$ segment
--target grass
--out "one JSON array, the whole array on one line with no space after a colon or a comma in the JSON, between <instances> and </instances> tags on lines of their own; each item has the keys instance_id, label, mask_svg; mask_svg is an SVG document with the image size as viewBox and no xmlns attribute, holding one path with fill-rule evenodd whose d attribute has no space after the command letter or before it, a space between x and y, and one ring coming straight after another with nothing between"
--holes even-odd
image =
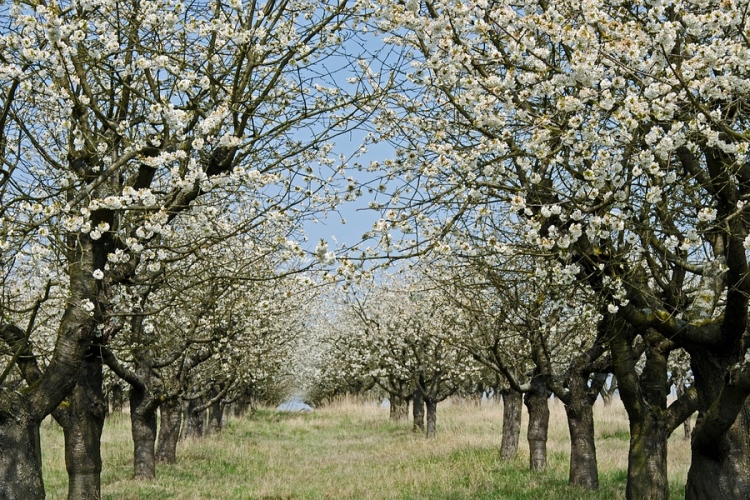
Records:
<instances>
[{"instance_id":1,"label":"grass","mask_svg":"<svg viewBox=\"0 0 750 500\"><path fill-rule=\"evenodd\" d=\"M567 486L569 441L563 405L552 401L548 449L548 469L535 473L527 471L528 446L522 437L518 459L508 463L499 460L503 406L489 403L480 406L443 403L438 408L438 436L431 441L411 432L410 424L390 424L387 410L373 404L345 402L307 414L281 414L271 410L260 410L254 415L230 421L220 435L179 444L177 465L158 467L155 481L139 482L132 480L132 450L128 415L112 415L105 426L102 448L103 459L102 490L104 499L118 500L177 499L247 499L270 500L333 499L465 500L500 499L618 499L624 497L628 443L628 426L623 407L616 402L609 408L596 404L597 445L601 490L591 492ZM65 498L67 489L61 429L47 421L42 428L45 485L49 499ZM679 430L669 441L669 469L672 498L681 498L689 462L689 446Z\"/></svg>"}]
</instances>

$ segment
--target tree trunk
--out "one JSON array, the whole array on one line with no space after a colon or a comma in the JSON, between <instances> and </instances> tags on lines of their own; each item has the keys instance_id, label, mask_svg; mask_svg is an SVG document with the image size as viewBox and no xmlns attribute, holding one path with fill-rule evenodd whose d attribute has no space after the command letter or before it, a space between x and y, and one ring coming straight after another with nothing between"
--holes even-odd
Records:
<instances>
[{"instance_id":1,"label":"tree trunk","mask_svg":"<svg viewBox=\"0 0 750 500\"><path fill-rule=\"evenodd\" d=\"M750 440L747 433L750 428L750 409L747 401L745 406L728 432L715 445L716 454L702 453L693 446L692 460L686 487L686 500L741 499L750 499Z\"/></svg>"},{"instance_id":2,"label":"tree trunk","mask_svg":"<svg viewBox=\"0 0 750 500\"><path fill-rule=\"evenodd\" d=\"M235 417L242 417L246 412L248 405L246 401L242 398L232 404L232 415Z\"/></svg>"},{"instance_id":3,"label":"tree trunk","mask_svg":"<svg viewBox=\"0 0 750 500\"><path fill-rule=\"evenodd\" d=\"M619 318L610 319L614 320L610 348L615 374L617 378L621 399L628 414L630 430L630 446L628 456L628 473L626 491L626 499L631 500L647 499L660 500L669 498L669 487L667 479L667 439L669 434L666 422L666 404L669 385L667 374L667 358L659 347L661 337L655 332L649 329L640 333L647 346L645 364L639 374L636 368L636 358L632 345L635 338L635 331L621 322Z\"/></svg>"},{"instance_id":4,"label":"tree trunk","mask_svg":"<svg viewBox=\"0 0 750 500\"><path fill-rule=\"evenodd\" d=\"M408 420L408 403L406 399L401 397L397 396L390 395L389 399L390 409L389 413L390 415L390 420L393 422L399 422L403 421Z\"/></svg>"},{"instance_id":5,"label":"tree trunk","mask_svg":"<svg viewBox=\"0 0 750 500\"><path fill-rule=\"evenodd\" d=\"M750 499L750 403L746 395L747 391L731 382L733 377L725 374L731 369L733 358L729 357L720 358L709 353L691 353L691 363L699 396L700 408L691 441L692 458L686 486L686 500L718 499Z\"/></svg>"},{"instance_id":6,"label":"tree trunk","mask_svg":"<svg viewBox=\"0 0 750 500\"><path fill-rule=\"evenodd\" d=\"M177 444L179 439L180 427L182 419L182 409L179 399L164 402L160 407L160 424L158 438L158 443L156 453L156 458L158 462L172 464L176 463L176 452Z\"/></svg>"},{"instance_id":7,"label":"tree trunk","mask_svg":"<svg viewBox=\"0 0 750 500\"><path fill-rule=\"evenodd\" d=\"M70 395L67 402L52 414L62 426L64 434L65 460L69 483L68 500L97 500L101 498L101 472L102 468L101 449L101 436L106 416L103 386L102 360L99 348L93 347L86 354L78 374L77 382Z\"/></svg>"},{"instance_id":8,"label":"tree trunk","mask_svg":"<svg viewBox=\"0 0 750 500\"><path fill-rule=\"evenodd\" d=\"M659 500L669 498L669 487L667 475L667 443L668 433L662 419L647 411L640 419L631 419L630 426L630 446L628 458L628 477L626 489L626 498L630 500L647 499Z\"/></svg>"},{"instance_id":9,"label":"tree trunk","mask_svg":"<svg viewBox=\"0 0 750 500\"><path fill-rule=\"evenodd\" d=\"M536 376L532 379L531 386L531 390L525 394L525 402L529 415L527 438L529 444L530 454L530 460L529 464L531 470L543 470L546 466L547 451L546 449L549 421L548 392L544 383L541 377Z\"/></svg>"},{"instance_id":10,"label":"tree trunk","mask_svg":"<svg viewBox=\"0 0 750 500\"><path fill-rule=\"evenodd\" d=\"M522 394L512 389L509 389L502 392L503 402L503 413L502 436L500 455L503 460L514 460L517 455L519 444L522 410Z\"/></svg>"},{"instance_id":11,"label":"tree trunk","mask_svg":"<svg viewBox=\"0 0 750 500\"><path fill-rule=\"evenodd\" d=\"M425 405L421 389L417 388L414 393L412 402L413 408L413 432L425 432Z\"/></svg>"},{"instance_id":12,"label":"tree trunk","mask_svg":"<svg viewBox=\"0 0 750 500\"><path fill-rule=\"evenodd\" d=\"M203 412L199 412L194 409L201 405L199 399L193 399L189 400L186 400L183 405L183 422L181 438L183 439L194 438L201 438L203 435L204 424L203 419Z\"/></svg>"},{"instance_id":13,"label":"tree trunk","mask_svg":"<svg viewBox=\"0 0 750 500\"><path fill-rule=\"evenodd\" d=\"M593 400L588 395L588 377L583 374L577 373L572 375L569 385L568 402L565 406L571 442L569 484L590 489L597 489L599 485L594 431Z\"/></svg>"},{"instance_id":14,"label":"tree trunk","mask_svg":"<svg viewBox=\"0 0 750 500\"><path fill-rule=\"evenodd\" d=\"M437 405L437 401L433 399L429 398L424 398L426 406L426 434L427 438L434 438L436 434L436 425Z\"/></svg>"},{"instance_id":15,"label":"tree trunk","mask_svg":"<svg viewBox=\"0 0 750 500\"><path fill-rule=\"evenodd\" d=\"M42 461L40 441L40 423L28 409L26 400L15 391L0 391L0 500L41 500L45 498L42 476Z\"/></svg>"},{"instance_id":16,"label":"tree trunk","mask_svg":"<svg viewBox=\"0 0 750 500\"><path fill-rule=\"evenodd\" d=\"M110 395L111 413L121 413L124 405L124 392L121 385L118 382L111 387Z\"/></svg>"},{"instance_id":17,"label":"tree trunk","mask_svg":"<svg viewBox=\"0 0 750 500\"><path fill-rule=\"evenodd\" d=\"M221 419L220 421L222 429L227 427L226 426L228 425L229 419L231 415L231 410L230 405L221 403Z\"/></svg>"},{"instance_id":18,"label":"tree trunk","mask_svg":"<svg viewBox=\"0 0 750 500\"><path fill-rule=\"evenodd\" d=\"M208 409L208 419L206 431L207 435L213 435L219 433L221 429L222 413L222 408L221 401L217 399ZM213 399L219 393L218 389L213 389L210 394L209 397Z\"/></svg>"},{"instance_id":19,"label":"tree trunk","mask_svg":"<svg viewBox=\"0 0 750 500\"><path fill-rule=\"evenodd\" d=\"M155 448L157 425L156 407L144 387L132 386L130 393L131 431L134 447L134 480L146 480L155 478Z\"/></svg>"}]
</instances>

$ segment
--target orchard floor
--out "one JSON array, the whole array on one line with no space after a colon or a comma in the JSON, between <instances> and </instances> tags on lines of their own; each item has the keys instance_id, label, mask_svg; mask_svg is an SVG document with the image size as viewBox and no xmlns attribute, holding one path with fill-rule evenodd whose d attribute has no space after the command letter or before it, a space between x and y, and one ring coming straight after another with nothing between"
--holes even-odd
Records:
<instances>
[{"instance_id":1,"label":"orchard floor","mask_svg":"<svg viewBox=\"0 0 750 500\"><path fill-rule=\"evenodd\" d=\"M247 499L270 500L317 499L423 499L428 500L479 499L624 499L628 442L628 427L624 410L617 400L607 409L600 402L595 406L597 446L601 488L593 493L567 486L569 442L563 406L558 402L552 401L547 470L535 474L527 470L528 448L523 436L518 458L510 463L498 460L503 406L491 403L479 406L446 402L438 406L438 436L431 441L411 432L410 424L393 424L388 421L388 410L378 405L344 402L309 413L285 414L270 410L258 410L254 415L230 420L220 435L179 443L177 465L157 467L157 480L146 482L132 480L132 448L128 416L120 413L109 418L105 427L102 446L104 469L102 476L103 498L112 500L181 499ZM42 428L45 484L49 500L64 499L67 491L62 432L53 422L45 421ZM669 473L672 498L681 498L689 463L689 445L680 428L669 441Z\"/></svg>"}]
</instances>

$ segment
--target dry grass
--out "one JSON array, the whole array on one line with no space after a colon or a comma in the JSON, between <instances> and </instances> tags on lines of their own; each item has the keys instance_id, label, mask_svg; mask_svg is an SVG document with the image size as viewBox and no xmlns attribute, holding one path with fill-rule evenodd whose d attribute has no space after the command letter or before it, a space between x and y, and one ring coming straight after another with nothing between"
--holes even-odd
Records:
<instances>
[{"instance_id":1,"label":"dry grass","mask_svg":"<svg viewBox=\"0 0 750 500\"><path fill-rule=\"evenodd\" d=\"M503 463L498 459L502 424L502 406L442 403L438 409L438 437L431 441L411 432L410 425L389 423L387 410L376 405L345 401L336 405L319 409L311 414L282 414L262 409L254 416L232 421L219 436L179 444L178 465L159 467L155 482L133 482L128 416L116 415L106 424L103 445L105 468L102 479L104 498L111 499L416 499L580 499L623 498L627 462L628 428L623 408L616 403L611 407L595 406L601 487L596 493L567 487L569 440L563 407L555 401L551 405L550 440L548 446L549 468L540 474L527 471L528 447L522 438L518 460ZM61 430L46 422L42 429L48 499L65 498L66 486ZM679 499L689 463L689 447L680 430L670 441L669 466L673 497Z\"/></svg>"}]
</instances>

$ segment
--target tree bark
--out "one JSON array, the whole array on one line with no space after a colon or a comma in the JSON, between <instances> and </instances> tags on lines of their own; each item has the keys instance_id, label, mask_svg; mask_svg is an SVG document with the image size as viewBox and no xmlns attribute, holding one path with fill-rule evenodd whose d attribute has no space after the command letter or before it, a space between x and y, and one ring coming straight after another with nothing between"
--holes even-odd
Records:
<instances>
[{"instance_id":1,"label":"tree bark","mask_svg":"<svg viewBox=\"0 0 750 500\"><path fill-rule=\"evenodd\" d=\"M734 357L726 356L721 358L709 352L691 353L691 364L698 393L700 408L691 441L692 458L686 486L686 500L750 498L750 402L747 398L749 380L745 380L743 384L734 382L731 368Z\"/></svg>"},{"instance_id":2,"label":"tree bark","mask_svg":"<svg viewBox=\"0 0 750 500\"><path fill-rule=\"evenodd\" d=\"M100 479L102 467L101 450L101 437L106 415L106 405L103 388L102 360L99 347L92 347L86 354L78 374L76 384L67 400L53 415L63 428L66 468L68 476L68 500L97 500L101 498L101 483Z\"/></svg>"},{"instance_id":3,"label":"tree bark","mask_svg":"<svg viewBox=\"0 0 750 500\"><path fill-rule=\"evenodd\" d=\"M667 475L667 442L668 434L663 421L656 415L650 412L637 419L631 419L630 426L630 446L628 458L628 478L626 488L626 498L630 500L645 499L652 499L656 500L669 498L669 487Z\"/></svg>"},{"instance_id":4,"label":"tree bark","mask_svg":"<svg viewBox=\"0 0 750 500\"><path fill-rule=\"evenodd\" d=\"M399 422L403 421L408 420L408 403L406 399L399 396L389 395L390 412L389 410L390 420L393 422Z\"/></svg>"},{"instance_id":5,"label":"tree bark","mask_svg":"<svg viewBox=\"0 0 750 500\"><path fill-rule=\"evenodd\" d=\"M220 432L222 424L222 407L220 399L215 401L214 401L208 409L208 419L206 431L207 435L213 435ZM209 394L209 398L213 399L219 394L219 390L214 387Z\"/></svg>"},{"instance_id":6,"label":"tree bark","mask_svg":"<svg viewBox=\"0 0 750 500\"><path fill-rule=\"evenodd\" d=\"M666 421L666 399L669 388L666 357L658 346L660 337L654 331L644 331L641 336L648 345L646 352L646 362L639 376L632 344L635 338L635 332L616 317L610 341L610 349L621 398L628 414L630 431L630 444L628 456L628 473L625 497L629 500L651 499L660 500L669 498L669 487L667 479L667 439L669 434Z\"/></svg>"},{"instance_id":7,"label":"tree bark","mask_svg":"<svg viewBox=\"0 0 750 500\"><path fill-rule=\"evenodd\" d=\"M503 396L503 413L502 436L500 455L503 460L514 460L517 455L519 444L522 410L522 394L512 389L509 389L502 392Z\"/></svg>"},{"instance_id":8,"label":"tree bark","mask_svg":"<svg viewBox=\"0 0 750 500\"><path fill-rule=\"evenodd\" d=\"M156 456L157 462L172 464L176 463L176 450L180 432L180 427L182 420L182 410L180 402L177 398L163 403L160 407L160 423Z\"/></svg>"},{"instance_id":9,"label":"tree bark","mask_svg":"<svg viewBox=\"0 0 750 500\"><path fill-rule=\"evenodd\" d=\"M738 418L727 433L715 444L714 453L706 452L711 448L693 446L692 459L691 465L689 470L685 496L686 500L702 500L725 499L737 500L750 498L750 440L747 435L750 427L750 409L747 402Z\"/></svg>"},{"instance_id":10,"label":"tree bark","mask_svg":"<svg viewBox=\"0 0 750 500\"><path fill-rule=\"evenodd\" d=\"M221 417L220 421L222 429L227 427L231 414L231 409L229 404L221 403Z\"/></svg>"},{"instance_id":11,"label":"tree bark","mask_svg":"<svg viewBox=\"0 0 750 500\"><path fill-rule=\"evenodd\" d=\"M124 392L121 385L119 383L114 383L110 391L110 395L111 413L121 413L124 405Z\"/></svg>"},{"instance_id":12,"label":"tree bark","mask_svg":"<svg viewBox=\"0 0 750 500\"><path fill-rule=\"evenodd\" d=\"M41 500L45 498L42 476L42 461L40 439L40 422L28 408L27 400L15 391L0 391L0 500Z\"/></svg>"},{"instance_id":13,"label":"tree bark","mask_svg":"<svg viewBox=\"0 0 750 500\"><path fill-rule=\"evenodd\" d=\"M436 435L437 401L431 398L425 398L426 412L426 438L434 438Z\"/></svg>"},{"instance_id":14,"label":"tree bark","mask_svg":"<svg viewBox=\"0 0 750 500\"><path fill-rule=\"evenodd\" d=\"M416 388L412 398L413 412L413 432L425 432L425 406L421 388Z\"/></svg>"},{"instance_id":15,"label":"tree bark","mask_svg":"<svg viewBox=\"0 0 750 500\"><path fill-rule=\"evenodd\" d=\"M593 406L594 398L590 398L588 392L588 377L584 374L574 373L569 383L569 389L568 400L565 406L571 442L569 484L590 489L598 489L599 484L594 429Z\"/></svg>"},{"instance_id":16,"label":"tree bark","mask_svg":"<svg viewBox=\"0 0 750 500\"><path fill-rule=\"evenodd\" d=\"M190 400L186 400L183 405L183 422L181 438L184 439L195 438L199 438L203 437L204 424L203 419L203 412L194 411L200 404L200 400L192 399Z\"/></svg>"},{"instance_id":17,"label":"tree bark","mask_svg":"<svg viewBox=\"0 0 750 500\"><path fill-rule=\"evenodd\" d=\"M529 418L527 434L527 439L529 443L530 455L530 460L529 464L531 470L542 470L546 467L547 455L546 446L547 442L549 419L549 409L548 404L549 394L543 381L542 377L536 376L532 379L531 386L531 390L525 394L525 404L529 414Z\"/></svg>"},{"instance_id":18,"label":"tree bark","mask_svg":"<svg viewBox=\"0 0 750 500\"><path fill-rule=\"evenodd\" d=\"M144 387L132 386L130 392L131 427L134 449L134 480L146 480L155 478L155 447L157 427L157 418L156 411L158 406L154 404Z\"/></svg>"}]
</instances>

